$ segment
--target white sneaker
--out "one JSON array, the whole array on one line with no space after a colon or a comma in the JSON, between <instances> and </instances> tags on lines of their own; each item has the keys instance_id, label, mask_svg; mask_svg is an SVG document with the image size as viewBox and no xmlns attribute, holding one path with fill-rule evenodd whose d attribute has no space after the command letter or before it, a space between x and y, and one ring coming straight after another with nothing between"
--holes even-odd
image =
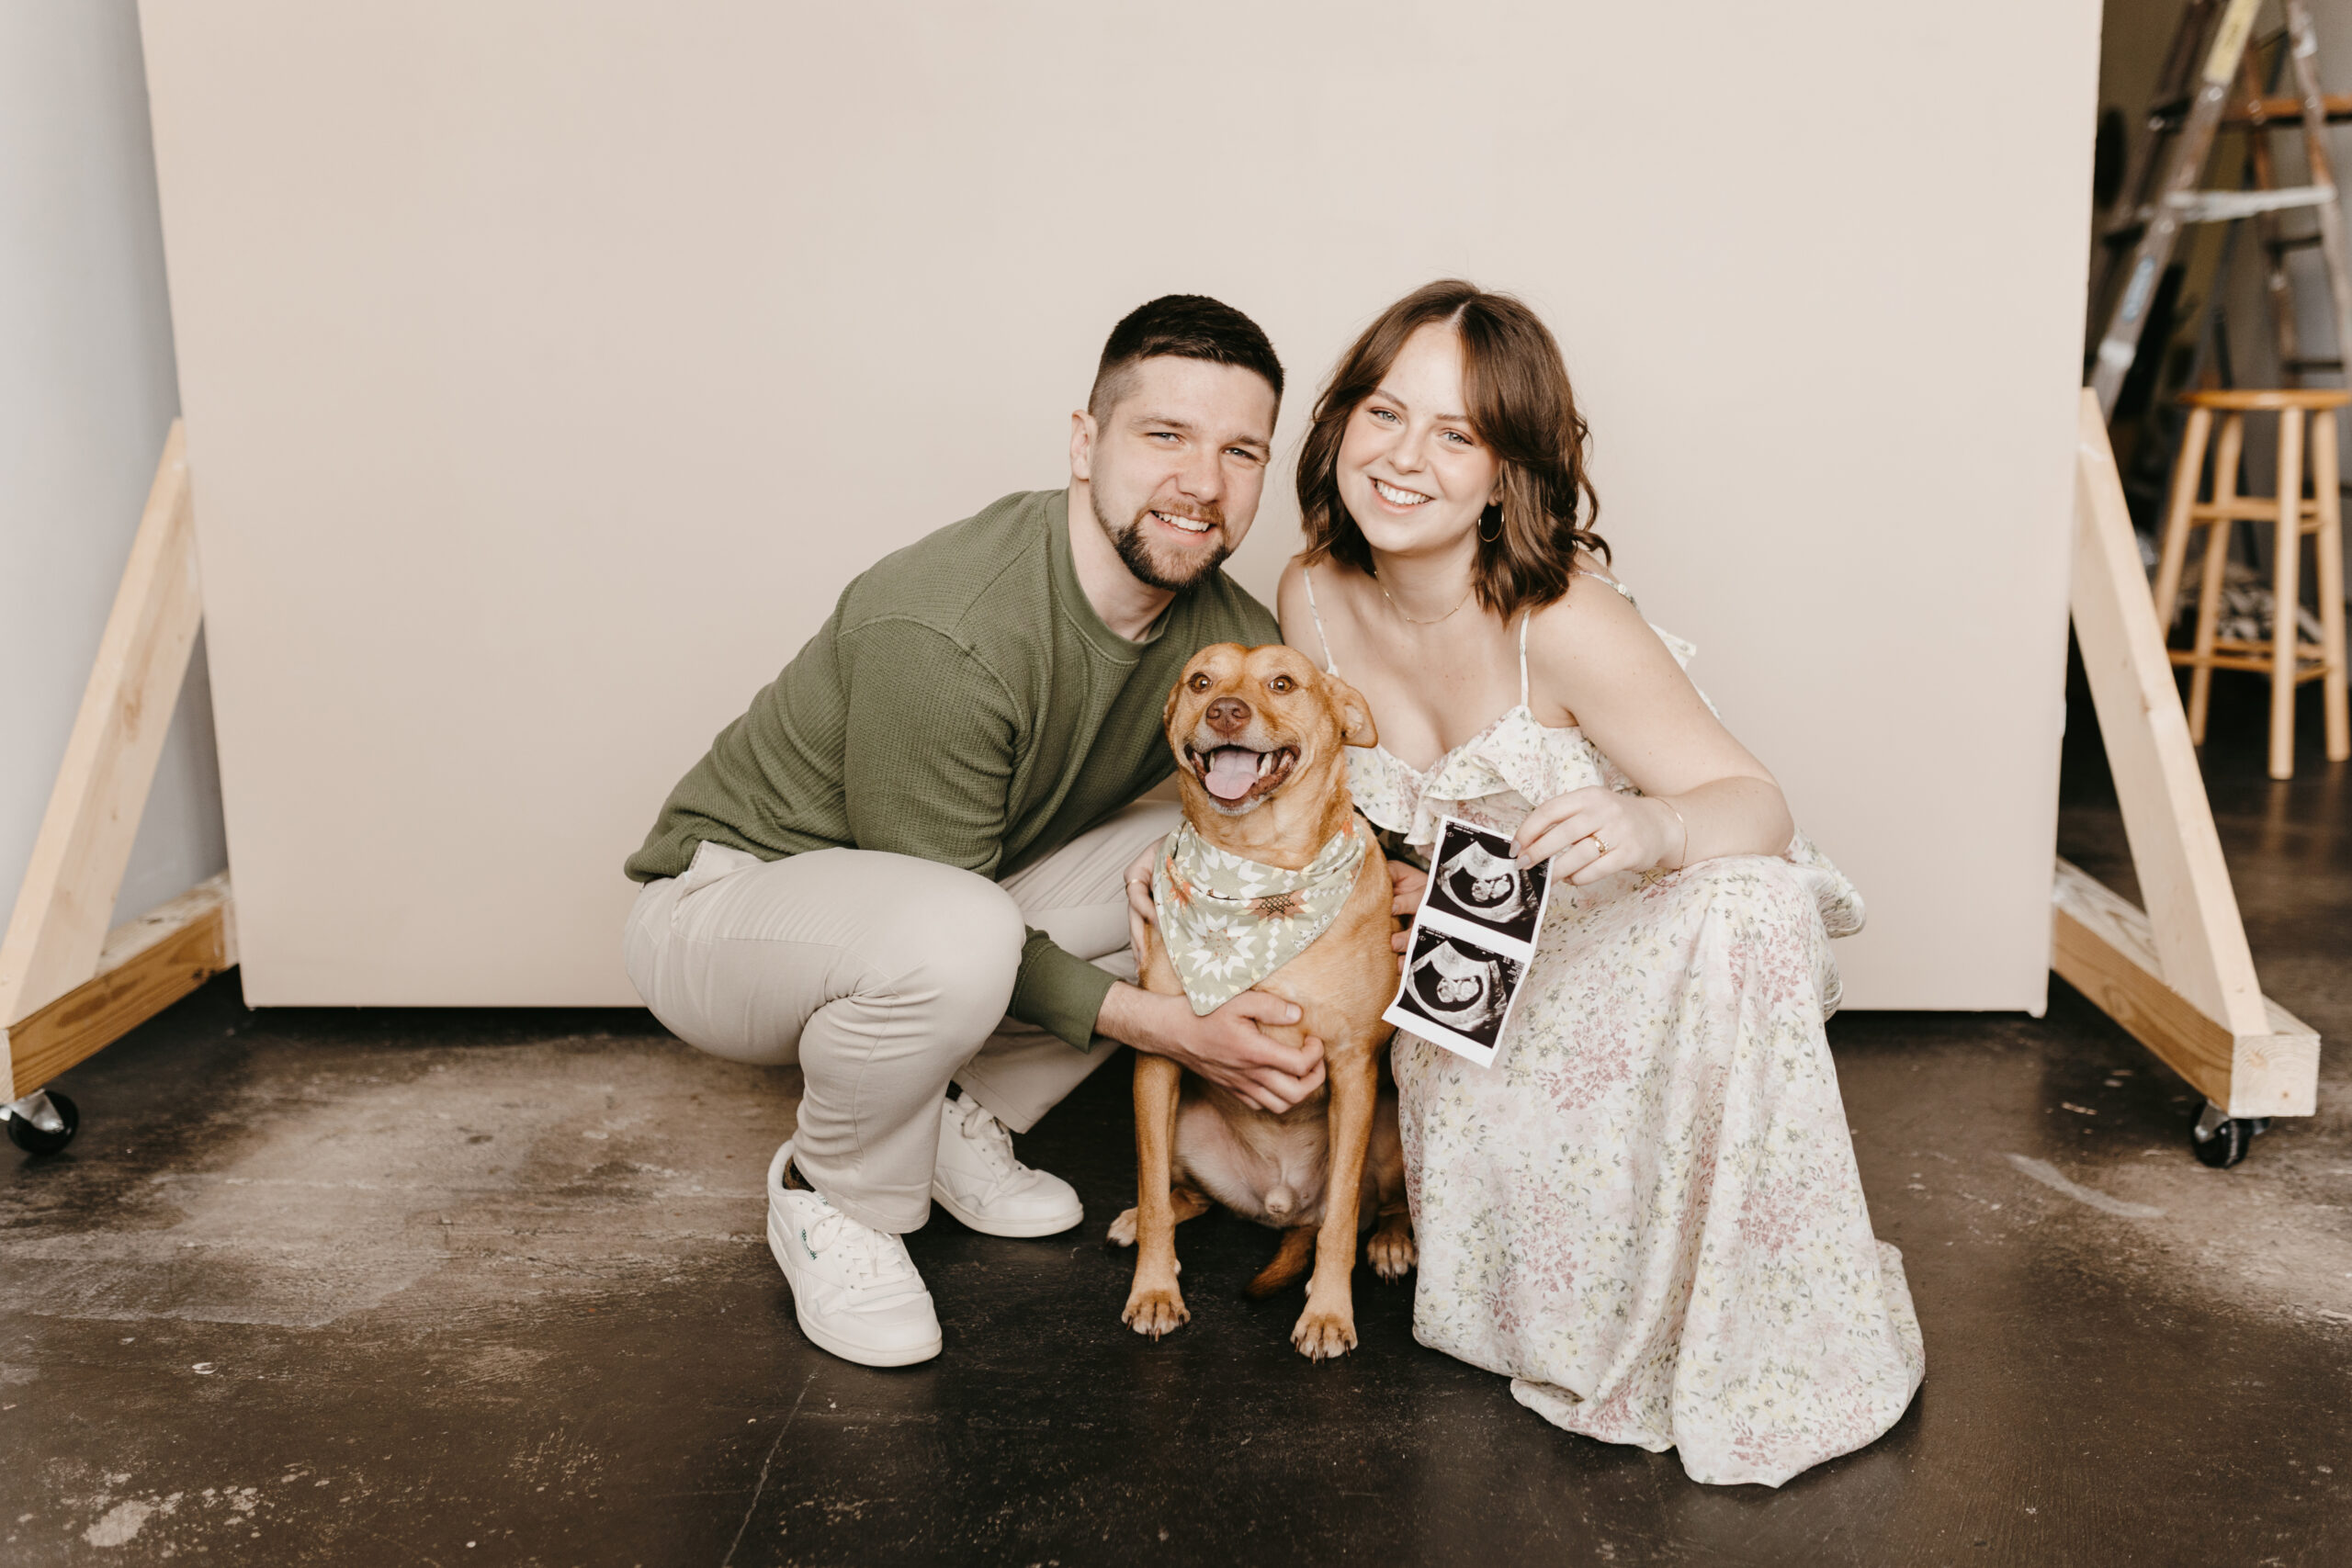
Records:
<instances>
[{"instance_id":1,"label":"white sneaker","mask_svg":"<svg viewBox=\"0 0 2352 1568\"><path fill-rule=\"evenodd\" d=\"M1009 1237L1032 1237L1057 1234L1079 1224L1084 1213L1076 1191L1062 1179L1021 1165L1013 1156L1011 1135L1000 1121L967 1095L943 1102L941 1135L933 1185L933 1197L966 1225L988 1235Z\"/></svg>"},{"instance_id":2,"label":"white sneaker","mask_svg":"<svg viewBox=\"0 0 2352 1568\"><path fill-rule=\"evenodd\" d=\"M786 1188L783 1179L795 1145L788 1140L778 1150L768 1171L768 1238L772 1251L789 1284L799 1325L813 1343L842 1359L874 1367L903 1366L937 1357L944 1343L934 1306L899 1237L872 1229L851 1219L813 1190Z\"/></svg>"}]
</instances>

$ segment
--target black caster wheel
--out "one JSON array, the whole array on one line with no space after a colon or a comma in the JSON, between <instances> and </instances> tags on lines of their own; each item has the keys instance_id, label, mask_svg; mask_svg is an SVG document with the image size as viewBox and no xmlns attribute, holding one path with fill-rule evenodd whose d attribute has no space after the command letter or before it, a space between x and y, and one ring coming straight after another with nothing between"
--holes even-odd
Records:
<instances>
[{"instance_id":1,"label":"black caster wheel","mask_svg":"<svg viewBox=\"0 0 2352 1568\"><path fill-rule=\"evenodd\" d=\"M78 1111L74 1101L62 1092L51 1090L46 1097L63 1125L56 1131L44 1131L22 1115L9 1115L6 1119L7 1135L13 1144L30 1154L44 1155L61 1152L70 1144L78 1130Z\"/></svg>"},{"instance_id":2,"label":"black caster wheel","mask_svg":"<svg viewBox=\"0 0 2352 1568\"><path fill-rule=\"evenodd\" d=\"M2191 1131L2193 1154L2199 1162L2213 1168L2229 1168L2245 1159L2253 1137L2269 1130L2268 1118L2235 1119L2227 1117L2221 1108L2209 1101Z\"/></svg>"}]
</instances>

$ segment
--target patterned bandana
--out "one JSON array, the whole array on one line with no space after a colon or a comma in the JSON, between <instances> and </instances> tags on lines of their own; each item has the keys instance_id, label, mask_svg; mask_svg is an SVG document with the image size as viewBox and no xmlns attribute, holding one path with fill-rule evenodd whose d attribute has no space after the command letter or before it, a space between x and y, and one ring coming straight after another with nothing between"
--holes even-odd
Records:
<instances>
[{"instance_id":1,"label":"patterned bandana","mask_svg":"<svg viewBox=\"0 0 2352 1568\"><path fill-rule=\"evenodd\" d=\"M1269 976L1303 952L1335 919L1354 885L1372 841L1363 819L1351 815L1349 826L1328 841L1308 866L1295 872L1249 860L1209 845L1184 821L1170 835L1154 874L1153 894L1160 934L1195 1015L1204 1015Z\"/></svg>"}]
</instances>

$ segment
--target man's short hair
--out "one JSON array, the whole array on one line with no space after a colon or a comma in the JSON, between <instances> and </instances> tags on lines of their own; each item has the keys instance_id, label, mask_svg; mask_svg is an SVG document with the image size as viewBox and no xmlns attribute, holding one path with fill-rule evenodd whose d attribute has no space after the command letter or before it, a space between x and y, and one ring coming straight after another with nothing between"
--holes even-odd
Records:
<instances>
[{"instance_id":1,"label":"man's short hair","mask_svg":"<svg viewBox=\"0 0 2352 1568\"><path fill-rule=\"evenodd\" d=\"M1214 299L1196 295L1166 295L1137 307L1114 328L1103 348L1087 406L1089 413L1101 420L1130 389L1132 367L1143 360L1159 356L1182 357L1241 367L1260 375L1271 386L1279 405L1283 385L1283 370L1266 334L1245 314Z\"/></svg>"}]
</instances>

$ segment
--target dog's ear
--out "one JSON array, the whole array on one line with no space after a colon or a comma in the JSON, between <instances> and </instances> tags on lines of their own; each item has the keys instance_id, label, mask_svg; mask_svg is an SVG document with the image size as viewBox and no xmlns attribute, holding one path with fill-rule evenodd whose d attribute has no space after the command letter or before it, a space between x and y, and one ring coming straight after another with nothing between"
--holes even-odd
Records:
<instances>
[{"instance_id":1,"label":"dog's ear","mask_svg":"<svg viewBox=\"0 0 2352 1568\"><path fill-rule=\"evenodd\" d=\"M1182 675L1172 686L1163 708L1162 720L1162 728L1164 737L1174 719L1177 707L1184 691L1184 679Z\"/></svg>"},{"instance_id":2,"label":"dog's ear","mask_svg":"<svg viewBox=\"0 0 2352 1568\"><path fill-rule=\"evenodd\" d=\"M1335 674L1325 672L1322 677L1331 711L1340 723L1343 745L1368 748L1378 744L1378 734L1367 703L1352 685Z\"/></svg>"}]
</instances>

